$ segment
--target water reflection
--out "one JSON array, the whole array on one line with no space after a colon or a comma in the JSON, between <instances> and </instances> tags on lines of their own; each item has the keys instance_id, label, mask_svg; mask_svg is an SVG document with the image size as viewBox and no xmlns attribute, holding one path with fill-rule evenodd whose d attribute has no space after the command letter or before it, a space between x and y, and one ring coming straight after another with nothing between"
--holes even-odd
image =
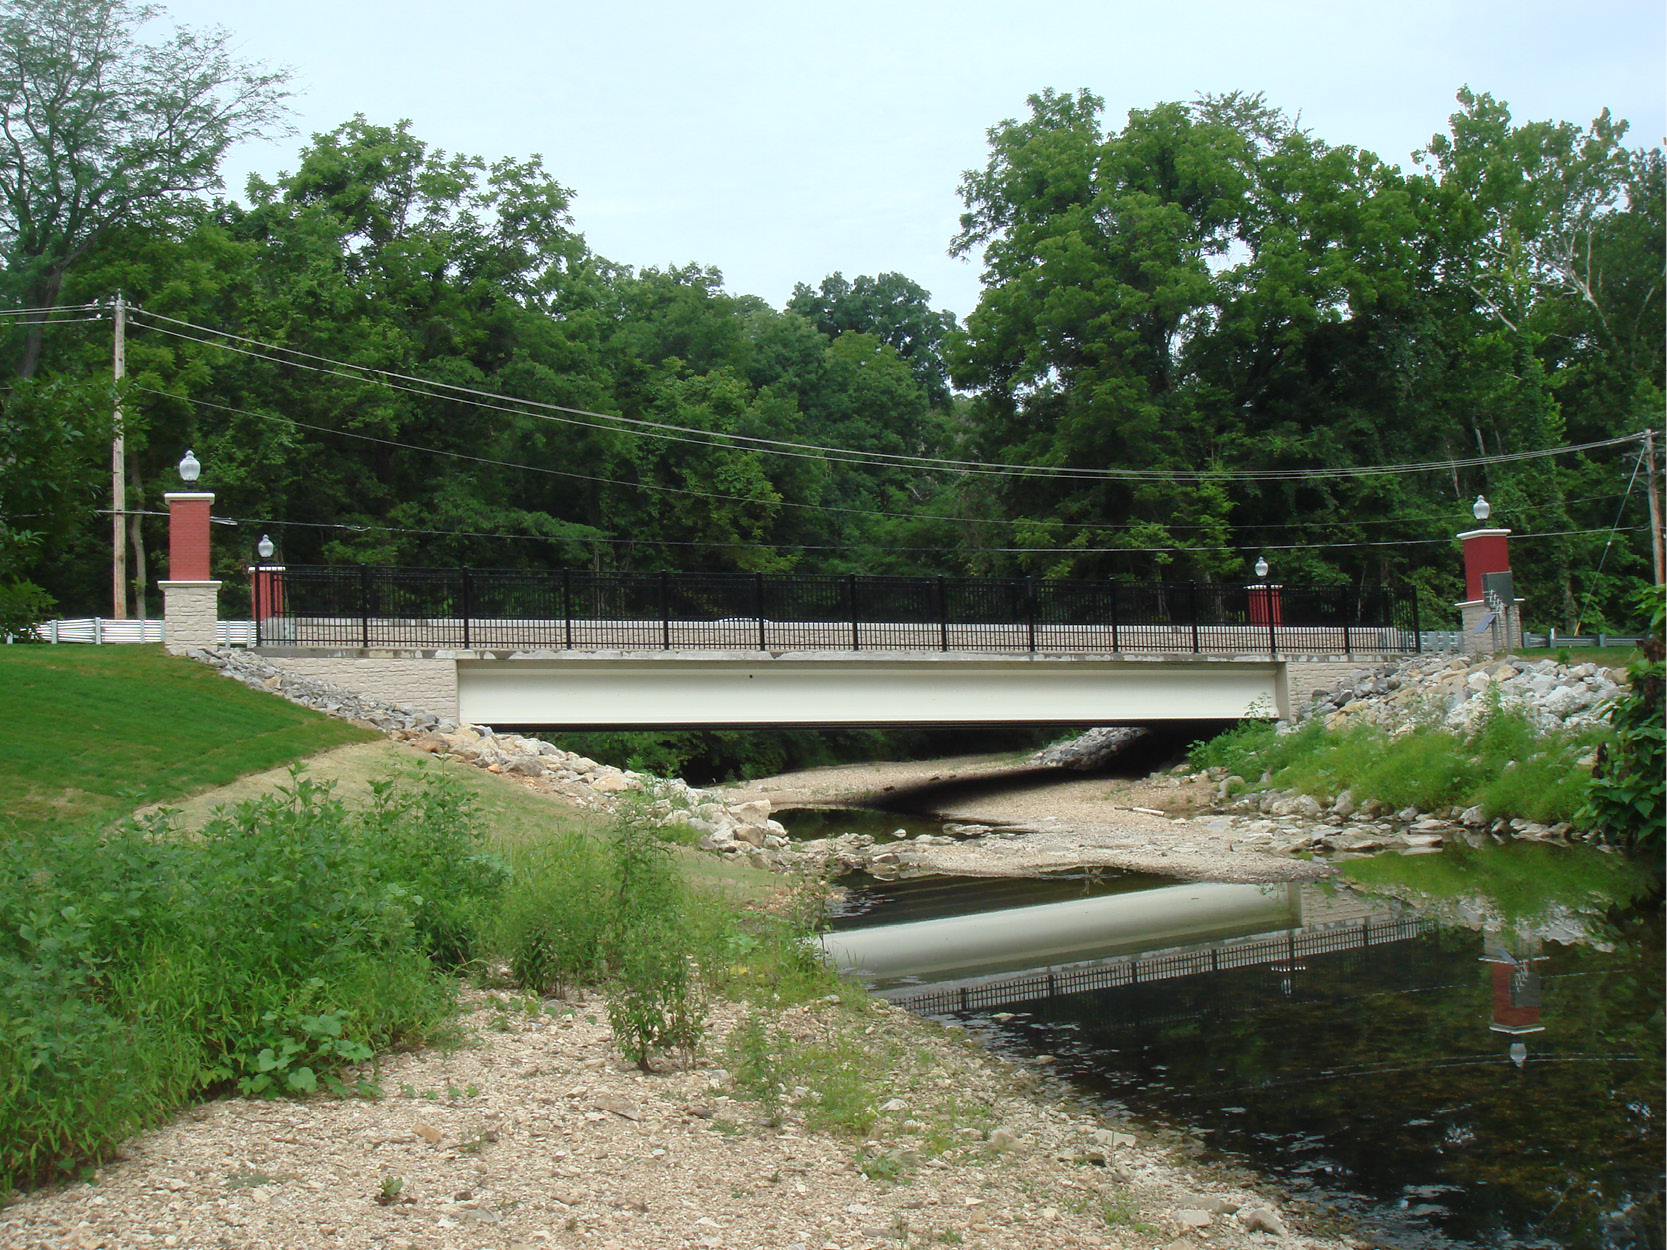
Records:
<instances>
[{"instance_id":1,"label":"water reflection","mask_svg":"<svg viewBox=\"0 0 1667 1250\"><path fill-rule=\"evenodd\" d=\"M1608 917L1599 946L1550 940L1530 917L1504 924L1473 908L1472 927L1407 911L1414 923L1394 939L1297 947L1302 933L1345 935L1397 904L1309 888L1268 932L1229 937L1180 929L1201 919L1185 912L1205 902L1170 881L1158 887L1085 902L1090 916L1143 916L1150 932L1120 934L1143 949L1093 952L1100 961L1156 965L1179 943L1192 952L1190 966L1075 993L1058 993L1061 974L1085 949L1062 946L1041 961L1054 976L999 1004L955 1013L999 1049L1056 1055L1059 1070L1116 1109L1200 1127L1214 1151L1244 1160L1296 1191L1349 1206L1385 1247L1604 1250L1661 1246L1662 1132L1662 929L1659 909ZM886 973L895 996L948 986L953 991L1024 984L1011 961L981 968L933 947L936 932L914 919L899 927ZM1008 894L1007 906L980 919L1021 941L1053 925L1029 925ZM1265 956L1227 967L1219 953L1261 942ZM870 927L862 941L884 949L887 930ZM911 974L902 955L911 949L927 957ZM883 907L863 917L871 926L886 915Z\"/></svg>"}]
</instances>

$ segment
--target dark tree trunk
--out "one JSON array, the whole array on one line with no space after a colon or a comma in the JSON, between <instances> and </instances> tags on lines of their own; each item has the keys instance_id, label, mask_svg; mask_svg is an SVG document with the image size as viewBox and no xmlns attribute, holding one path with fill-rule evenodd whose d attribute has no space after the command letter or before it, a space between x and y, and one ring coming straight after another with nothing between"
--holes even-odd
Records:
<instances>
[{"instance_id":1,"label":"dark tree trunk","mask_svg":"<svg viewBox=\"0 0 1667 1250\"><path fill-rule=\"evenodd\" d=\"M38 310L29 314L25 322L25 340L17 375L23 379L32 378L38 370L43 349L45 325L50 311L60 292L64 276L62 269L47 273L38 283L31 284L26 294L26 306Z\"/></svg>"}]
</instances>

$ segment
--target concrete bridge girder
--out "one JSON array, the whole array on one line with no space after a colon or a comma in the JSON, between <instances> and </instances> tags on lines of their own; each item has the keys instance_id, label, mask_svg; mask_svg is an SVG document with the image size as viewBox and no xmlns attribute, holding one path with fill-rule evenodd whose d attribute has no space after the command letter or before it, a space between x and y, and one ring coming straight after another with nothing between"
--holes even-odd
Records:
<instances>
[{"instance_id":1,"label":"concrete bridge girder","mask_svg":"<svg viewBox=\"0 0 1667 1250\"><path fill-rule=\"evenodd\" d=\"M1064 656L993 657L951 653L914 653L889 658L870 652L796 653L624 652L613 655L590 653L523 653L509 659L457 659L457 698L460 718L474 723L626 727L701 726L709 727L940 724L1070 724L1234 719L1289 714L1285 664L1267 658L1159 660Z\"/></svg>"}]
</instances>

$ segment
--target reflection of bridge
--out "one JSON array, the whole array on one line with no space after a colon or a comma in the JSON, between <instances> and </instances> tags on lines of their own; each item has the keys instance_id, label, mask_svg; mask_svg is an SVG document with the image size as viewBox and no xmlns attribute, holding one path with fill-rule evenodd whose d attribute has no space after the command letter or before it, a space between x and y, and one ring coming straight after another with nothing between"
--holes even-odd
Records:
<instances>
[{"instance_id":1,"label":"reflection of bridge","mask_svg":"<svg viewBox=\"0 0 1667 1250\"><path fill-rule=\"evenodd\" d=\"M1346 588L982 579L403 570L361 568L257 569L253 605L263 649L289 666L370 693L484 724L600 727L945 724L1072 724L1224 719L1287 713L1293 692L1289 667L1418 649L1413 601L1382 588L1365 595Z\"/></svg>"},{"instance_id":2,"label":"reflection of bridge","mask_svg":"<svg viewBox=\"0 0 1667 1250\"><path fill-rule=\"evenodd\" d=\"M1303 925L1304 899L1313 895L1294 884L1275 886L1188 884L1051 904L835 932L824 936L824 946L840 968L862 975L884 998L919 1014L972 1011L1255 966L1293 965L1304 959L1411 939L1429 928L1429 921L1403 913L1365 911ZM1183 945L1170 944L1186 936L1211 939Z\"/></svg>"}]
</instances>

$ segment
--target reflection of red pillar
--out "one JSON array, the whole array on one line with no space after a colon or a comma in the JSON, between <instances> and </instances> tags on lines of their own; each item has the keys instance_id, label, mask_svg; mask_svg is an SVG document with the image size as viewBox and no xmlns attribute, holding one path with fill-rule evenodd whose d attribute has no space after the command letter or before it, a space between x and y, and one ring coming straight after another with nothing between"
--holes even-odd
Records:
<instances>
[{"instance_id":1,"label":"reflection of red pillar","mask_svg":"<svg viewBox=\"0 0 1667 1250\"><path fill-rule=\"evenodd\" d=\"M258 622L284 614L284 566L253 566L248 569L251 576L251 601L253 618Z\"/></svg>"},{"instance_id":2,"label":"reflection of red pillar","mask_svg":"<svg viewBox=\"0 0 1667 1250\"><path fill-rule=\"evenodd\" d=\"M1531 962L1517 965L1498 962L1490 964L1493 998L1491 1030L1515 1034L1542 1031L1538 976Z\"/></svg>"},{"instance_id":3,"label":"reflection of red pillar","mask_svg":"<svg viewBox=\"0 0 1667 1250\"><path fill-rule=\"evenodd\" d=\"M1281 585L1263 584L1247 586L1248 596L1248 619L1251 624L1262 626L1272 625L1277 626L1282 624Z\"/></svg>"}]
</instances>

